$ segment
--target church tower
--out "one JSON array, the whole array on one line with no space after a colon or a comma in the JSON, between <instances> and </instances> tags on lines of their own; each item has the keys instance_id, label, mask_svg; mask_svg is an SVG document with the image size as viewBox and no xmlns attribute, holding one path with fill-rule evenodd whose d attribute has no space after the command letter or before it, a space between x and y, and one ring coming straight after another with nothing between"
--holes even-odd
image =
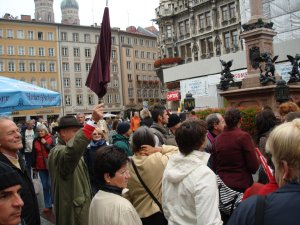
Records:
<instances>
[{"instance_id":1,"label":"church tower","mask_svg":"<svg viewBox=\"0 0 300 225\"><path fill-rule=\"evenodd\" d=\"M38 21L53 23L54 23L55 19L54 18L53 4L53 0L34 0L35 4L35 19Z\"/></svg>"},{"instance_id":2,"label":"church tower","mask_svg":"<svg viewBox=\"0 0 300 225\"><path fill-rule=\"evenodd\" d=\"M76 0L63 0L61 4L62 17L62 21L60 21L64 24L73 24L80 25L79 14L79 6Z\"/></svg>"}]
</instances>

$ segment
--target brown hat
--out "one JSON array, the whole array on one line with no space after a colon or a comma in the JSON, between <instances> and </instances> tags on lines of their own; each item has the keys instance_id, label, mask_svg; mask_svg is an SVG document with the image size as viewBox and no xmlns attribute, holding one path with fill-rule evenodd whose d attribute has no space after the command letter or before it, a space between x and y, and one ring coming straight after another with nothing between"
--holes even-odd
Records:
<instances>
[{"instance_id":1,"label":"brown hat","mask_svg":"<svg viewBox=\"0 0 300 225\"><path fill-rule=\"evenodd\" d=\"M58 126L54 127L53 128L54 131L60 131L58 130L62 129L70 127L82 127L82 126L77 120L74 116L70 115L66 115L68 116L64 116L59 119Z\"/></svg>"}]
</instances>

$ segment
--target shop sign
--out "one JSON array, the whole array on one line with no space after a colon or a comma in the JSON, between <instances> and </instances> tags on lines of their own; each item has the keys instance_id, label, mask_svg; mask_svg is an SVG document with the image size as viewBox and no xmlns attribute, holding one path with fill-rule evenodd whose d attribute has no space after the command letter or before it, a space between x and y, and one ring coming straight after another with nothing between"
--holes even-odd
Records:
<instances>
[{"instance_id":1,"label":"shop sign","mask_svg":"<svg viewBox=\"0 0 300 225\"><path fill-rule=\"evenodd\" d=\"M171 91L173 92L167 92L167 101L178 101L180 98L180 92L176 91Z\"/></svg>"}]
</instances>

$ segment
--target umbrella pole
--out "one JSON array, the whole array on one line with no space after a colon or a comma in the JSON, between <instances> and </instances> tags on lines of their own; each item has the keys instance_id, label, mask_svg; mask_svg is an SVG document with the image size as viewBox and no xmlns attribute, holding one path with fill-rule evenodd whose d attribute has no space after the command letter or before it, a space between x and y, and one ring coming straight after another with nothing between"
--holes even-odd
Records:
<instances>
[{"instance_id":1,"label":"umbrella pole","mask_svg":"<svg viewBox=\"0 0 300 225\"><path fill-rule=\"evenodd\" d=\"M106 0L106 8L108 5L108 0Z\"/></svg>"}]
</instances>

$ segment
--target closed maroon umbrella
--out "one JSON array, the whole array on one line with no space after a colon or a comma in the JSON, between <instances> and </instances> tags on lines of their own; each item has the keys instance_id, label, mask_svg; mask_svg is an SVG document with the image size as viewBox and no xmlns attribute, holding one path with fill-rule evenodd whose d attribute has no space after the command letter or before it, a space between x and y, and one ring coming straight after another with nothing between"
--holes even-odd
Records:
<instances>
[{"instance_id":1,"label":"closed maroon umbrella","mask_svg":"<svg viewBox=\"0 0 300 225\"><path fill-rule=\"evenodd\" d=\"M100 37L98 43L96 53L90 70L85 85L91 89L92 91L96 93L99 98L102 98L106 94L107 90L107 85L110 81L110 68L111 46L111 31L109 15L109 11L108 7L105 7L103 16L102 20Z\"/></svg>"}]
</instances>

